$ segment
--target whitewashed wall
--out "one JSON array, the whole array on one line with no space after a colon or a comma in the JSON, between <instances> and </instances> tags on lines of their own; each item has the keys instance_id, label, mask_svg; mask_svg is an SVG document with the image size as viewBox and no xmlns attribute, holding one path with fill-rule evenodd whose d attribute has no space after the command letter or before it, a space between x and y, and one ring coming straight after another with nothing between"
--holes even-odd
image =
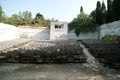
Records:
<instances>
[{"instance_id":1,"label":"whitewashed wall","mask_svg":"<svg viewBox=\"0 0 120 80\"><path fill-rule=\"evenodd\" d=\"M35 29L37 28L18 28L12 25L11 25L0 23L0 41L2 41L14 39L23 37L23 36L27 38L38 39L45 40L49 40L50 38L50 29L46 28L38 29L40 28ZM102 25L101 27L100 25L100 30L99 37L100 39L106 35L109 34L113 35L114 34L120 35L120 21L117 21L110 23ZM68 35L68 39L78 40L79 39L98 39L98 32L90 33L79 33L81 34L77 37L75 33L74 34L74 30L70 31L69 31L67 35ZM53 36L58 34L52 34ZM66 31L65 33L67 33Z\"/></svg>"},{"instance_id":2,"label":"whitewashed wall","mask_svg":"<svg viewBox=\"0 0 120 80\"><path fill-rule=\"evenodd\" d=\"M79 37L78 35L77 37L76 34L75 35L74 30L70 31L69 32L68 38L72 40L76 40L85 39L98 39L98 32L94 32L86 33L80 33Z\"/></svg>"},{"instance_id":3,"label":"whitewashed wall","mask_svg":"<svg viewBox=\"0 0 120 80\"><path fill-rule=\"evenodd\" d=\"M26 38L38 39L45 40L49 40L50 38L50 30L47 28L40 29L38 28L19 28L20 37L23 38L21 37Z\"/></svg>"},{"instance_id":4,"label":"whitewashed wall","mask_svg":"<svg viewBox=\"0 0 120 80\"><path fill-rule=\"evenodd\" d=\"M0 42L3 41L14 39L19 38L19 34L18 29L17 27L12 25L1 23L0 24Z\"/></svg>"},{"instance_id":5,"label":"whitewashed wall","mask_svg":"<svg viewBox=\"0 0 120 80\"><path fill-rule=\"evenodd\" d=\"M111 23L105 24L100 26L100 39L106 35L108 34L112 35L117 34L115 35L120 35L120 21L116 21Z\"/></svg>"},{"instance_id":6,"label":"whitewashed wall","mask_svg":"<svg viewBox=\"0 0 120 80\"><path fill-rule=\"evenodd\" d=\"M11 25L0 23L0 41L13 40L11 39L22 38L30 38L35 39L46 40L50 40L50 33L50 29L46 28L19 28L12 25ZM73 30L68 32L66 31L68 30L66 27L65 32L66 35L68 35L64 38L69 39L74 39L72 40L82 39L98 39L98 35L97 37L98 33L97 32L93 33L82 33L77 37ZM53 33L51 36L53 35L54 36L59 34Z\"/></svg>"}]
</instances>

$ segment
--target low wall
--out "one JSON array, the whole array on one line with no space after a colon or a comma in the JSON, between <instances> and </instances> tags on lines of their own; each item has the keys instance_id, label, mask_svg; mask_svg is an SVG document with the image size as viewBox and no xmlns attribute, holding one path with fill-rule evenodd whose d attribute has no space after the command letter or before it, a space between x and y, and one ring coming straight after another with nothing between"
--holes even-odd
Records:
<instances>
[{"instance_id":1,"label":"low wall","mask_svg":"<svg viewBox=\"0 0 120 80\"><path fill-rule=\"evenodd\" d=\"M15 26L7 24L1 23L0 24L0 42L3 41L14 39L19 38L30 38L34 39L49 40L50 38L50 29L48 28L19 28ZM105 24L99 27L100 31L99 32L99 36L98 35L98 32L90 33L80 33L79 37L78 35L77 37L76 34L75 35L74 30L68 32L68 39L72 40L85 39L98 39L98 38L101 39L106 35L108 34L112 35L117 34L115 35L120 35L120 21L116 21L111 23Z\"/></svg>"},{"instance_id":2,"label":"low wall","mask_svg":"<svg viewBox=\"0 0 120 80\"><path fill-rule=\"evenodd\" d=\"M38 28L39 29L35 28L19 28L20 38L30 38L35 39L48 40L50 39L50 30L47 28L42 29Z\"/></svg>"},{"instance_id":3,"label":"low wall","mask_svg":"<svg viewBox=\"0 0 120 80\"><path fill-rule=\"evenodd\" d=\"M100 25L100 39L101 39L106 35L108 34L113 35L120 35L120 21L117 21L110 23L102 25L101 27Z\"/></svg>"},{"instance_id":4,"label":"low wall","mask_svg":"<svg viewBox=\"0 0 120 80\"><path fill-rule=\"evenodd\" d=\"M74 32L74 30L70 31L69 30L68 38L71 40L75 39L74 40L87 39L98 39L98 32L94 32L84 33L80 33L80 35L78 37Z\"/></svg>"},{"instance_id":5,"label":"low wall","mask_svg":"<svg viewBox=\"0 0 120 80\"><path fill-rule=\"evenodd\" d=\"M18 29L17 27L12 25L1 23L0 24L0 42L3 41L10 40L14 39L19 38L19 34Z\"/></svg>"},{"instance_id":6,"label":"low wall","mask_svg":"<svg viewBox=\"0 0 120 80\"><path fill-rule=\"evenodd\" d=\"M11 25L0 23L0 41L13 40L11 39L22 38L28 38L35 39L46 40L50 40L50 29L48 28L22 28ZM75 33L74 34L74 30L70 31L68 33L68 39L72 40L85 39L98 39L98 33L97 32L91 33L82 33L77 37Z\"/></svg>"}]
</instances>

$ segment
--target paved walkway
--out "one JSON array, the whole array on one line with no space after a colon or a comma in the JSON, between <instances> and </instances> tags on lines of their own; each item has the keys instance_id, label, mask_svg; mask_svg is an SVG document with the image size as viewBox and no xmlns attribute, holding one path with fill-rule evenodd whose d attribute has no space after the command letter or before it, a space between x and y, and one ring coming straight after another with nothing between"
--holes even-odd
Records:
<instances>
[{"instance_id":1,"label":"paved walkway","mask_svg":"<svg viewBox=\"0 0 120 80\"><path fill-rule=\"evenodd\" d=\"M103 80L103 76L99 74L97 74L89 68L85 67L85 65L81 64L11 64L13 63L9 64L5 64L5 63L0 65L0 80Z\"/></svg>"}]
</instances>

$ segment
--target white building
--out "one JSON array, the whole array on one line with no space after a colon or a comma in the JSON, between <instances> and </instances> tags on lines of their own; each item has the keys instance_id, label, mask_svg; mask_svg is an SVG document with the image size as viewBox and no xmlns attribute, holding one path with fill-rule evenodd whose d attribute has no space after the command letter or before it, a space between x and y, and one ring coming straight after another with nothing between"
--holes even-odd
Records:
<instances>
[{"instance_id":1,"label":"white building","mask_svg":"<svg viewBox=\"0 0 120 80\"><path fill-rule=\"evenodd\" d=\"M50 40L68 40L68 26L67 22L51 22L50 29Z\"/></svg>"}]
</instances>

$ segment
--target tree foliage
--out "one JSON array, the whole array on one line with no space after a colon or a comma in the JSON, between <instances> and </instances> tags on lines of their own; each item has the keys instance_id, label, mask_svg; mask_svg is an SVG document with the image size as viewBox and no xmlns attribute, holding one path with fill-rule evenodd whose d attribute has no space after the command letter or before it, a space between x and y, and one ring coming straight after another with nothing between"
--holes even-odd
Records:
<instances>
[{"instance_id":1,"label":"tree foliage","mask_svg":"<svg viewBox=\"0 0 120 80\"><path fill-rule=\"evenodd\" d=\"M5 23L11 24L17 26L18 25L20 20L19 21L19 16L17 14L13 14L11 17L7 18L6 19Z\"/></svg>"},{"instance_id":2,"label":"tree foliage","mask_svg":"<svg viewBox=\"0 0 120 80\"><path fill-rule=\"evenodd\" d=\"M27 26L31 25L32 21L32 16L31 12L27 11L23 11L25 12L20 12L18 13L19 19L20 20L18 25L27 25Z\"/></svg>"},{"instance_id":3,"label":"tree foliage","mask_svg":"<svg viewBox=\"0 0 120 80\"><path fill-rule=\"evenodd\" d=\"M112 1L111 0L107 0L107 9L108 7L106 18L107 16L106 22L112 22L114 18L113 13Z\"/></svg>"},{"instance_id":4,"label":"tree foliage","mask_svg":"<svg viewBox=\"0 0 120 80\"><path fill-rule=\"evenodd\" d=\"M11 24L16 26L20 25L18 26L41 26L39 27L43 26L41 27L45 26L43 27L49 27L50 25L50 21L51 20L45 19L43 15L39 13L36 14L35 18L32 18L32 13L29 11L25 11L17 13L19 14L14 14L9 17L8 17L4 15L3 14L2 8L0 5L0 22L5 22L3 23Z\"/></svg>"},{"instance_id":5,"label":"tree foliage","mask_svg":"<svg viewBox=\"0 0 120 80\"><path fill-rule=\"evenodd\" d=\"M102 23L102 7L100 1L97 1L96 14L96 24L101 25Z\"/></svg>"},{"instance_id":6,"label":"tree foliage","mask_svg":"<svg viewBox=\"0 0 120 80\"><path fill-rule=\"evenodd\" d=\"M112 5L114 18L116 20L120 20L120 0L114 0Z\"/></svg>"},{"instance_id":7,"label":"tree foliage","mask_svg":"<svg viewBox=\"0 0 120 80\"><path fill-rule=\"evenodd\" d=\"M38 12L33 20L33 22L32 22L34 26L49 26L50 25L50 21L43 18L45 17L41 14L39 13Z\"/></svg>"},{"instance_id":8,"label":"tree foliage","mask_svg":"<svg viewBox=\"0 0 120 80\"><path fill-rule=\"evenodd\" d=\"M83 12L83 10L80 10L80 14L77 15L77 18L73 19L73 21L71 21L68 25L70 30L74 29L77 36L79 36L82 31L83 33L90 32L94 32L96 30L95 23L93 19Z\"/></svg>"},{"instance_id":9,"label":"tree foliage","mask_svg":"<svg viewBox=\"0 0 120 80\"><path fill-rule=\"evenodd\" d=\"M10 17L6 17L6 20L3 22L17 26L19 25L20 27L20 25L25 26L41 26L48 27L50 24L50 20L48 20L44 19L44 16L42 14L38 13L36 14L35 18L32 18L32 16L31 12L27 11L23 11L25 12L19 12L18 14L14 14Z\"/></svg>"},{"instance_id":10,"label":"tree foliage","mask_svg":"<svg viewBox=\"0 0 120 80\"><path fill-rule=\"evenodd\" d=\"M120 20L120 14L119 16L120 10L120 0L107 0L108 7L107 14L107 22L112 22L118 20Z\"/></svg>"},{"instance_id":11,"label":"tree foliage","mask_svg":"<svg viewBox=\"0 0 120 80\"><path fill-rule=\"evenodd\" d=\"M83 9L83 7L81 5L80 12L84 12Z\"/></svg>"},{"instance_id":12,"label":"tree foliage","mask_svg":"<svg viewBox=\"0 0 120 80\"><path fill-rule=\"evenodd\" d=\"M91 12L90 15L85 14L82 5L80 8L80 14L76 17L78 18L72 19L74 20L70 22L69 25L68 24L70 30L74 29L77 36L80 36L78 35L82 32L92 32L96 31L98 25L99 26L105 23L106 23L106 18L107 20L106 16L107 12L106 7L104 2L102 2L102 5L100 1L97 1L96 8L96 9Z\"/></svg>"},{"instance_id":13,"label":"tree foliage","mask_svg":"<svg viewBox=\"0 0 120 80\"><path fill-rule=\"evenodd\" d=\"M104 2L102 2L102 23L105 23L106 21L106 7Z\"/></svg>"},{"instance_id":14,"label":"tree foliage","mask_svg":"<svg viewBox=\"0 0 120 80\"><path fill-rule=\"evenodd\" d=\"M1 5L0 7L0 22L4 21L3 20L3 11Z\"/></svg>"}]
</instances>

